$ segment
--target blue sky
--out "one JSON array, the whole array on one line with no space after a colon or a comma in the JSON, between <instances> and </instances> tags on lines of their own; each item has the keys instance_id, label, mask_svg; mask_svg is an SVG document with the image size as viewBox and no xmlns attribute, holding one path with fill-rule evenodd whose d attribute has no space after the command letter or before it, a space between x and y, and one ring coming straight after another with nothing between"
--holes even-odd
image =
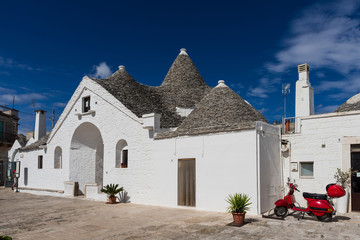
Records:
<instances>
[{"instance_id":1,"label":"blue sky","mask_svg":"<svg viewBox=\"0 0 360 240\"><path fill-rule=\"evenodd\" d=\"M0 2L0 105L12 107L12 97L16 98L15 108L20 110L20 132L32 131L34 122L33 108L47 110L49 119L53 107L58 117L84 75L104 77L117 70L118 65L125 65L128 72L138 81L144 84L153 86L160 85L172 63L178 54L180 48L186 48L207 84L213 87L221 79L241 96L262 112L269 122L280 120L283 114L283 98L281 91L281 83L291 83L291 92L287 99L287 116L294 116L295 83L297 79L297 65L307 62L310 66L310 81L315 90L315 113L332 112L347 99L360 91L360 0L324 1L131 1L14 1ZM50 131L51 127L50 119L47 124Z\"/></svg>"}]
</instances>

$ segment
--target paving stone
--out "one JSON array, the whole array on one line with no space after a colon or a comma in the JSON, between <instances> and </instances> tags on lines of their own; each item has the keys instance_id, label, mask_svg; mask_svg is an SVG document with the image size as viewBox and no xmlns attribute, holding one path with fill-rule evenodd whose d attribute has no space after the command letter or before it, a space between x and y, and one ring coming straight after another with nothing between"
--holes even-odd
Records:
<instances>
[{"instance_id":1,"label":"paving stone","mask_svg":"<svg viewBox=\"0 0 360 240\"><path fill-rule=\"evenodd\" d=\"M99 202L68 198L32 195L27 193L15 193L10 190L1 188L0 193L0 235L4 234L9 235L16 239L97 239L160 239L184 239L188 240L195 239L223 240L234 239L345 239L358 239L360 224L360 213L351 213L338 215L329 223L319 222L316 218L308 216L298 221L296 216L289 216L283 220L266 219L258 216L246 216L247 224L240 227L228 226L232 221L232 217L226 213L208 212L181 208L169 208L131 204L121 204L111 205Z\"/></svg>"}]
</instances>

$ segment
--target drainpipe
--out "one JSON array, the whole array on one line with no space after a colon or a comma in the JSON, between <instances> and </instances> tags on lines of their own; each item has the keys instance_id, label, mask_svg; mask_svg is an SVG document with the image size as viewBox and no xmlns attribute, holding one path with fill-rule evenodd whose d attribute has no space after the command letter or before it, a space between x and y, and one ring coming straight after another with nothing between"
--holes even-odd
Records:
<instances>
[{"instance_id":1,"label":"drainpipe","mask_svg":"<svg viewBox=\"0 0 360 240\"><path fill-rule=\"evenodd\" d=\"M259 165L260 157L260 140L261 128L258 128L259 125L257 125L256 138L256 169L257 193L257 214L261 214L260 209L260 175L259 173L260 169L259 170L260 163Z\"/></svg>"}]
</instances>

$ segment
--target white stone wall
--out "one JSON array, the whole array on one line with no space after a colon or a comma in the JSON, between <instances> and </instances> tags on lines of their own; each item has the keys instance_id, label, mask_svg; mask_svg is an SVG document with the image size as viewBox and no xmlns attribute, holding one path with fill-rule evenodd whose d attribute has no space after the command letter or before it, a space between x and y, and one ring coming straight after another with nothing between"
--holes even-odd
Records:
<instances>
[{"instance_id":1,"label":"white stone wall","mask_svg":"<svg viewBox=\"0 0 360 240\"><path fill-rule=\"evenodd\" d=\"M342 168L346 170L350 167L349 158L344 159L343 154L343 149L347 147L349 152L349 145L351 141L344 142L346 139L352 136L356 138L360 136L360 111L353 113L334 113L318 115L301 118L301 129L299 134L293 134L283 135L283 139L290 140L290 154L286 153L283 159L285 181L288 176L295 180L301 193L296 193L296 200L305 206L306 202L302 196L302 192L309 192L326 194L325 188L327 184L335 182L334 175L337 168ZM314 178L300 178L300 162L314 162ZM290 162L294 162L298 163L298 172L289 172Z\"/></svg>"},{"instance_id":2,"label":"white stone wall","mask_svg":"<svg viewBox=\"0 0 360 240\"><path fill-rule=\"evenodd\" d=\"M196 208L202 210L225 211L227 205L225 199L229 193L245 193L250 195L253 203L251 207L250 213L257 213L257 192L256 169L256 130L244 131L231 133L186 137L180 137L173 139L155 140L153 150L155 184L154 189L154 204L173 207L177 207L178 175L178 159L195 158L196 170Z\"/></svg>"},{"instance_id":3,"label":"white stone wall","mask_svg":"<svg viewBox=\"0 0 360 240\"><path fill-rule=\"evenodd\" d=\"M97 84L85 77L73 95L64 111L58 121L49 138L46 151L44 154L44 166L42 170L37 170L37 155L44 150L28 151L22 165L22 170L25 166L29 166L29 183L27 187L63 190L65 181L69 181L70 155L70 148L73 134L79 125L85 122L90 122L96 126L100 131L104 145L103 184L117 183L124 187L129 193L131 202L138 202L145 203L150 202L152 185L150 180L151 172L150 168L151 162L149 151L149 146L152 141L149 136L149 131L142 128L141 119L138 118L109 93L102 88ZM121 139L127 140L129 152L128 168L115 168L116 148L116 144ZM54 151L57 146L62 147L62 169L54 169ZM95 112L84 115L78 114L82 112L82 98L90 95L91 101L91 109ZM90 176L86 179L91 179L94 172L84 173Z\"/></svg>"},{"instance_id":4,"label":"white stone wall","mask_svg":"<svg viewBox=\"0 0 360 240\"><path fill-rule=\"evenodd\" d=\"M234 132L158 140L152 138L152 132L143 128L142 119L138 118L109 93L96 83L85 77L76 90L54 128L48 140L47 148L43 149L24 152L21 169L28 168L29 176L27 187L57 190L64 190L64 181L76 181L76 174L81 174L82 185L94 183L94 159L96 150L92 146L93 154L77 154L77 160L81 162L75 175L71 174L70 167L74 151L70 149L76 147L78 141L86 145L86 134L74 138L77 142L73 141L74 132L84 123L91 123L100 133L99 142L103 141L103 185L114 183L124 187L130 197L129 201L136 203L164 206L177 207L177 179L178 159L189 158L196 158L196 208L202 210L225 211L227 205L225 199L229 193L245 193L250 195L253 203L249 212L255 215L269 206L263 203L267 200L266 195L262 196L262 208L260 204L260 186L265 187L271 193L278 183L274 176L278 176L278 167L268 169L271 164L276 163L276 152L279 148L278 131L276 127L263 123L257 125L257 129ZM128 147L128 168L116 168L116 145L120 139L126 140ZM57 146L62 148L62 169L54 169L54 153ZM86 114L82 114L82 97L91 97L91 112ZM37 169L37 161L39 153L43 155L43 169ZM260 126L265 135L258 136ZM20 187L24 186L24 180L20 179ZM263 163L262 177L260 177L260 170ZM81 167L88 162L91 166ZM93 140L87 144L94 144ZM95 199L104 199L102 196Z\"/></svg>"},{"instance_id":5,"label":"white stone wall","mask_svg":"<svg viewBox=\"0 0 360 240\"><path fill-rule=\"evenodd\" d=\"M178 159L195 158L196 164L196 208L202 210L221 211L225 211L227 206L225 199L229 194L238 193L247 193L251 198L252 205L249 214L258 214L262 211L268 210L269 204L264 203L266 201L271 204L273 199L269 199L264 193L263 197L263 207L261 211L260 201L260 191L258 191L260 185L267 187L267 191L273 187L277 189L277 193L274 199L279 197L279 189L281 184L279 172L280 167L279 146L279 141L267 142L268 138L275 138L279 139L279 129L262 122L263 129L265 133L262 137L263 148L258 147L257 136L257 129L235 132L186 137L180 137L172 139L158 140L154 141L153 154L155 183L154 190L154 204L158 205L177 207ZM271 168L267 168L272 161L278 165ZM271 156L276 156L279 158L271 160L268 156L269 152ZM265 172L261 178L259 174L260 168Z\"/></svg>"},{"instance_id":6,"label":"white stone wall","mask_svg":"<svg viewBox=\"0 0 360 240\"><path fill-rule=\"evenodd\" d=\"M257 145L258 153L258 161L259 169L257 175L260 183L258 189L260 198L259 201L259 213L263 213L268 211L274 207L274 202L282 197L281 187L282 185L282 169L280 151L280 140L281 136L280 131L280 127L272 125L267 124L262 122L257 122L257 137L258 141Z\"/></svg>"}]
</instances>

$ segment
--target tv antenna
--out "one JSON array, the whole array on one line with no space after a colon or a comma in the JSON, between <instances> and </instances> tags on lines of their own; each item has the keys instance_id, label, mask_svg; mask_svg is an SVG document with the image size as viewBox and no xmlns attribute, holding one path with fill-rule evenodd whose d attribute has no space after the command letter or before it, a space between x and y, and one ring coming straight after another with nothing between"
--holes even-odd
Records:
<instances>
[{"instance_id":1,"label":"tv antenna","mask_svg":"<svg viewBox=\"0 0 360 240\"><path fill-rule=\"evenodd\" d=\"M283 83L282 86L282 93L284 96L284 118L286 118L286 97L290 92L290 83Z\"/></svg>"}]
</instances>

